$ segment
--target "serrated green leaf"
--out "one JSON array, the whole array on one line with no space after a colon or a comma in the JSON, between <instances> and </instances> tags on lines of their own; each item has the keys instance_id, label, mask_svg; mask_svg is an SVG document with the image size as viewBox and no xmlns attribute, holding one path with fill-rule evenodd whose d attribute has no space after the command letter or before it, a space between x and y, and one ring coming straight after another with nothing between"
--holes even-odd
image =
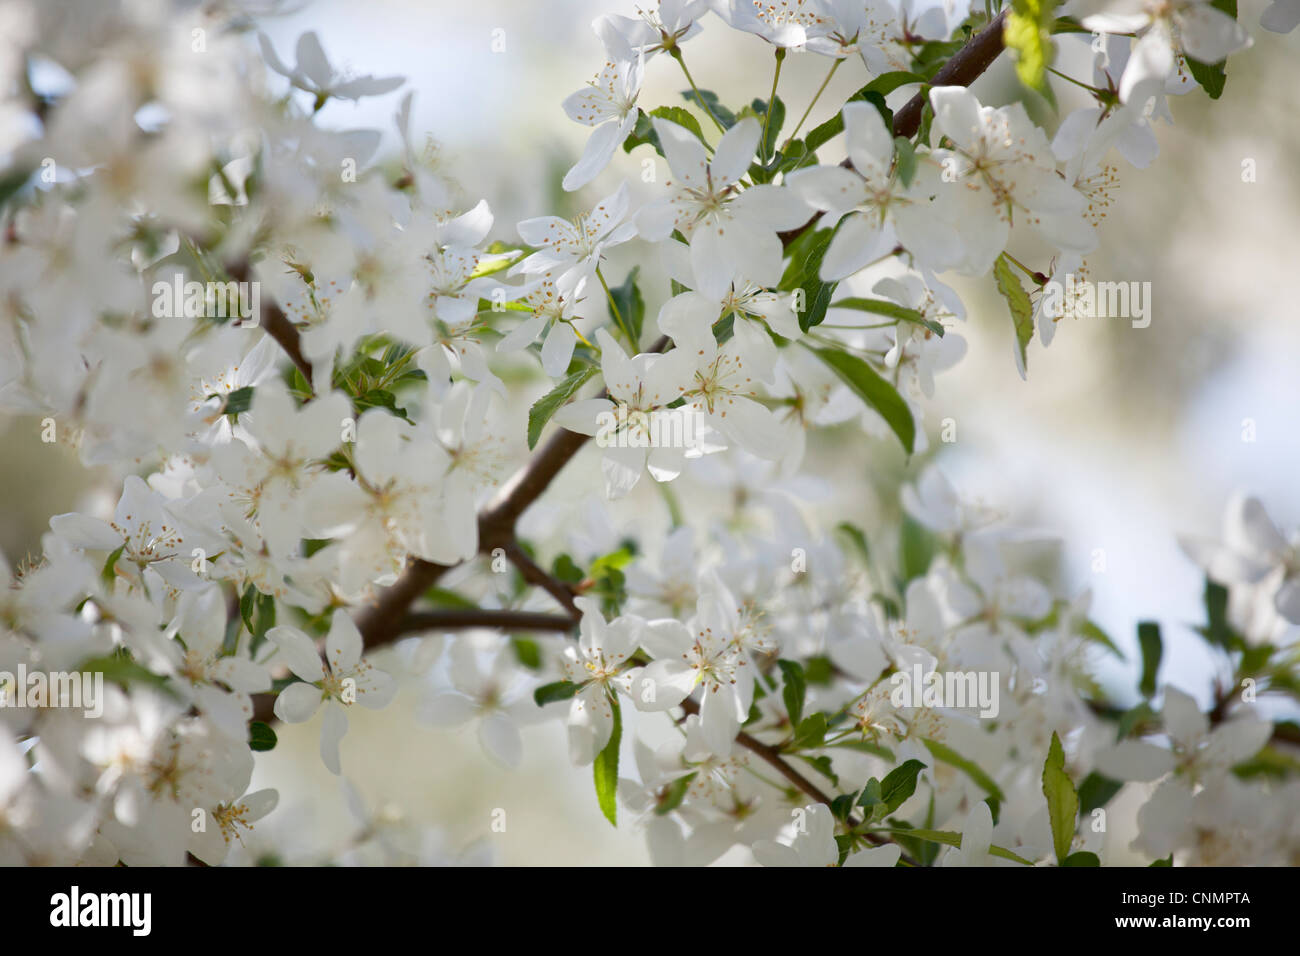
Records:
<instances>
[{"instance_id":1,"label":"serrated green leaf","mask_svg":"<svg viewBox=\"0 0 1300 956\"><path fill-rule=\"evenodd\" d=\"M529 410L527 437L529 450L535 447L545 426L559 409L588 381L597 373L596 366L586 366L565 378L553 389L535 403Z\"/></svg>"},{"instance_id":2,"label":"serrated green leaf","mask_svg":"<svg viewBox=\"0 0 1300 956\"><path fill-rule=\"evenodd\" d=\"M1046 799L1054 847L1058 862L1063 864L1069 853L1071 842L1074 835L1079 803L1078 795L1064 765L1064 752L1058 735L1053 732L1048 756L1045 762L1042 777L1042 791Z\"/></svg>"}]
</instances>

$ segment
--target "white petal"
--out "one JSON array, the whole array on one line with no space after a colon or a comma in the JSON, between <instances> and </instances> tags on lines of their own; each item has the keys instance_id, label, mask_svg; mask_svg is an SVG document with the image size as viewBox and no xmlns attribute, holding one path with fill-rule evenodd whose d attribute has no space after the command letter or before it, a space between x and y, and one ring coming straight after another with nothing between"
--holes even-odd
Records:
<instances>
[{"instance_id":1,"label":"white petal","mask_svg":"<svg viewBox=\"0 0 1300 956\"><path fill-rule=\"evenodd\" d=\"M480 722L478 731L480 743L488 753L510 769L517 769L522 757L522 740L519 732L513 721L504 714L497 712L488 715Z\"/></svg>"},{"instance_id":2,"label":"white petal","mask_svg":"<svg viewBox=\"0 0 1300 956\"><path fill-rule=\"evenodd\" d=\"M331 701L326 707L321 730L320 754L325 765L334 775L341 775L339 745L348 728L348 721L342 706Z\"/></svg>"},{"instance_id":3,"label":"white petal","mask_svg":"<svg viewBox=\"0 0 1300 956\"><path fill-rule=\"evenodd\" d=\"M359 630L349 614L342 608L337 608L334 612L326 641L327 659L332 670L336 674L346 673L355 669L361 657L363 643Z\"/></svg>"},{"instance_id":4,"label":"white petal","mask_svg":"<svg viewBox=\"0 0 1300 956\"><path fill-rule=\"evenodd\" d=\"M746 173L754 157L763 130L756 118L748 116L738 122L727 131L718 143L710 170L714 187L720 188L740 180Z\"/></svg>"},{"instance_id":5,"label":"white petal","mask_svg":"<svg viewBox=\"0 0 1300 956\"><path fill-rule=\"evenodd\" d=\"M312 682L321 680L325 675L324 667L313 641L306 635L295 628L287 626L277 626L267 631L266 638L278 648L284 660L296 676L305 681Z\"/></svg>"},{"instance_id":6,"label":"white petal","mask_svg":"<svg viewBox=\"0 0 1300 956\"><path fill-rule=\"evenodd\" d=\"M1163 748L1142 741L1124 740L1115 746L1099 752L1096 757L1096 769L1104 775L1120 781L1154 781L1173 769L1175 762L1173 755Z\"/></svg>"},{"instance_id":7,"label":"white petal","mask_svg":"<svg viewBox=\"0 0 1300 956\"><path fill-rule=\"evenodd\" d=\"M286 723L299 723L310 719L322 703L322 693L320 689L308 683L294 683L285 688L277 696L273 709L276 717Z\"/></svg>"}]
</instances>

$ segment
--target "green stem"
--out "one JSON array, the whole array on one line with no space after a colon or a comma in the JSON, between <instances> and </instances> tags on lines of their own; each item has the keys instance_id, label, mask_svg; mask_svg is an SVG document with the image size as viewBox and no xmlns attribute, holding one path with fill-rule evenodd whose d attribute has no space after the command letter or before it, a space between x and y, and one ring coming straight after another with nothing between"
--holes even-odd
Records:
<instances>
[{"instance_id":1,"label":"green stem","mask_svg":"<svg viewBox=\"0 0 1300 956\"><path fill-rule=\"evenodd\" d=\"M675 529L683 526L684 519L678 498L669 486L669 482L655 482L656 486L662 494L670 516L671 528Z\"/></svg>"},{"instance_id":2,"label":"green stem","mask_svg":"<svg viewBox=\"0 0 1300 956\"><path fill-rule=\"evenodd\" d=\"M828 86L836 71L843 61L843 58L836 58L833 63L828 73L788 139L793 140L797 135L821 96Z\"/></svg>"},{"instance_id":3,"label":"green stem","mask_svg":"<svg viewBox=\"0 0 1300 956\"><path fill-rule=\"evenodd\" d=\"M679 48L674 47L670 54L679 64L695 96L697 104L701 106L720 132L725 133L726 128L715 115L701 94L684 60Z\"/></svg>"},{"instance_id":4,"label":"green stem","mask_svg":"<svg viewBox=\"0 0 1300 956\"><path fill-rule=\"evenodd\" d=\"M1098 88L1082 82L1071 77L1051 67L1047 67L1047 71L1095 95L1100 95L1105 92Z\"/></svg>"},{"instance_id":5,"label":"green stem","mask_svg":"<svg viewBox=\"0 0 1300 956\"><path fill-rule=\"evenodd\" d=\"M1004 251L1002 254L1007 260L1020 269L1033 281L1037 284L1042 284L1039 280L1040 274L1030 269L1013 256L1008 252Z\"/></svg>"},{"instance_id":6,"label":"green stem","mask_svg":"<svg viewBox=\"0 0 1300 956\"><path fill-rule=\"evenodd\" d=\"M628 340L634 351L638 349L639 343L633 340L630 329L626 325L605 278L599 267L596 267L596 274L606 294L613 318L616 324Z\"/></svg>"},{"instance_id":7,"label":"green stem","mask_svg":"<svg viewBox=\"0 0 1300 956\"><path fill-rule=\"evenodd\" d=\"M785 47L777 47L775 53L775 66L771 93L768 100L764 116L764 122L759 146L764 162L769 158L766 153L768 138L768 133L779 81L782 66L786 52Z\"/></svg>"}]
</instances>

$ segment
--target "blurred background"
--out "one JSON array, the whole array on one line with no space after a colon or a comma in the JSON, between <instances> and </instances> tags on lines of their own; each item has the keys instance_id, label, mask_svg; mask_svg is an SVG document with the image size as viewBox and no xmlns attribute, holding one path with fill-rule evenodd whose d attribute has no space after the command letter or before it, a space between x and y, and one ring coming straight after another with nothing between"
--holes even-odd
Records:
<instances>
[{"instance_id":1,"label":"blurred background","mask_svg":"<svg viewBox=\"0 0 1300 956\"><path fill-rule=\"evenodd\" d=\"M1128 663L1099 658L1097 675L1119 703L1131 702L1137 664L1135 625L1140 618L1160 621L1166 638L1162 678L1206 701L1215 663L1185 625L1201 620L1202 574L1178 550L1177 534L1218 535L1225 502L1235 489L1255 492L1284 530L1300 524L1300 242L1296 241L1300 142L1294 95L1300 87L1300 31L1284 38L1257 29L1262 0L1242 0L1240 17L1256 46L1230 59L1224 97L1213 103L1200 90L1169 100L1176 123L1157 127L1161 154L1147 170L1135 169L1113 154L1120 185L1088 268L1096 279L1150 281L1153 299L1151 327L1134 330L1126 320L1063 320L1050 350L1031 344L1027 382L1016 374L1010 321L990 279L954 283L968 307L966 359L941 377L926 414L938 463L962 494L995 507L1013 523L1047 531L1063 541L1056 582L1066 595L1091 588L1094 618L1128 655ZM633 13L621 0L550 0L546 3L320 0L260 24L287 61L299 32L316 29L331 60L362 74L404 74L416 95L412 131L436 139L442 163L472 202L486 196L497 216L493 237L516 241L512 223L539 214L571 215L631 179L635 206L655 189L639 182L641 152L619 155L599 180L575 195L561 193L558 180L581 151L588 131L563 116L561 99L593 77L604 55L588 24L599 12ZM486 758L471 728L442 732L420 726L413 715L430 679L406 676L395 704L379 713L353 711L342 759L354 792L349 796L318 759L319 721L279 729L280 746L260 758L254 785L280 788L281 808L260 830L286 862L307 862L348 845L347 835L380 832L424 862L640 864L649 859L635 825L612 829L597 810L588 769L570 767L561 724L526 727L523 764L511 773ZM65 450L53 466L29 421L0 423L8 454L0 458L0 486L10 503L0 514L0 545L11 561L36 552L51 513L110 508L118 491ZM837 431L813 439L804 469L827 480L833 493L816 506L824 520L870 520L896 505L873 493L917 472L890 442L845 441ZM771 48L710 18L684 51L697 83L733 106L769 94ZM594 458L566 469L525 530L568 547L574 530L556 527L552 502L586 502L601 495ZM392 121L401 92L351 105L332 102L320 115L324 126L383 128L390 151L398 145ZM780 93L791 116L799 116L824 77L829 61L807 54L786 59ZM640 103L683 105L681 70L665 56L652 61ZM664 502L646 480L631 497L608 510L617 529L663 518ZM841 68L804 129L822 120L869 76L856 59ZM1022 96L1005 57L974 85L982 102L997 105ZM1123 861L1141 788L1131 787L1111 811L1112 860ZM689 476L674 487L691 522L726 504ZM649 319L657 313L667 286L654 280L656 263L643 263ZM521 445L523 410L544 384L523 384L508 439ZM645 248L617 249L605 274L618 282ZM1086 43L1064 48L1058 67L1085 78ZM944 417L956 420L958 441L940 446L933 431ZM1085 105L1079 90L1057 83L1062 110ZM415 649L408 644L388 653L392 670ZM424 823L441 828L438 841L412 834ZM506 832L493 832L493 811L506 810ZM1095 550L1105 550L1105 572L1091 569ZM1255 182L1242 181L1246 159L1255 161ZM312 831L333 834L328 847L311 840ZM1055 121L1028 105L1051 132Z\"/></svg>"}]
</instances>

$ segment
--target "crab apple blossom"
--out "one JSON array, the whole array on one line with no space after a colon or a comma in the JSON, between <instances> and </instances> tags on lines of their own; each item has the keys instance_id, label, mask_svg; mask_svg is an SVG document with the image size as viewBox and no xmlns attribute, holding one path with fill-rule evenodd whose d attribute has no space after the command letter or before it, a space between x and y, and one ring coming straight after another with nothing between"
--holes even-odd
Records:
<instances>
[{"instance_id":1,"label":"crab apple blossom","mask_svg":"<svg viewBox=\"0 0 1300 956\"><path fill-rule=\"evenodd\" d=\"M470 865L597 848L613 823L656 864L911 868L1104 864L1294 865L1300 861L1296 743L1300 541L1286 502L1237 494L1217 540L1188 527L1180 542L1203 607L1189 617L1183 578L1104 573L1106 548L1091 545L1059 493L1021 501L1036 418L991 416L983 395L1097 369L1131 331L1060 337L1042 374L1037 362L1064 319L1093 322L1083 307L1054 308L1054 287L1094 273L1100 247L1136 248L1113 211L1162 212L1125 174L1217 162L1195 121L1164 137L1180 107L1251 79L1236 58L1270 55L1228 3L1122 0L984 6L956 0L611 0L588 30L556 6L511 58L490 58L441 29L420 34L421 55L452 66L432 105L357 39L294 26L313 12L291 4L0 0L0 404L15 470L0 565L0 865ZM540 112L535 100L551 87L529 46L544 37L564 86L596 79ZM1279 195L1249 155L1234 202ZM1171 260L1206 251L1189 213L1165 247ZM1295 3L1276 0L1257 26L1282 33L1296 26ZM411 732L407 725L473 729L471 753L455 755L456 735ZM399 782L432 786L439 799L408 806ZM590 131L581 149L560 135L567 118ZM1190 321L1176 330L1189 355L1202 352ZM1140 603L1137 639L1113 628ZM1052 493L1093 477L1053 472ZM603 56L574 67L583 39Z\"/></svg>"}]
</instances>

